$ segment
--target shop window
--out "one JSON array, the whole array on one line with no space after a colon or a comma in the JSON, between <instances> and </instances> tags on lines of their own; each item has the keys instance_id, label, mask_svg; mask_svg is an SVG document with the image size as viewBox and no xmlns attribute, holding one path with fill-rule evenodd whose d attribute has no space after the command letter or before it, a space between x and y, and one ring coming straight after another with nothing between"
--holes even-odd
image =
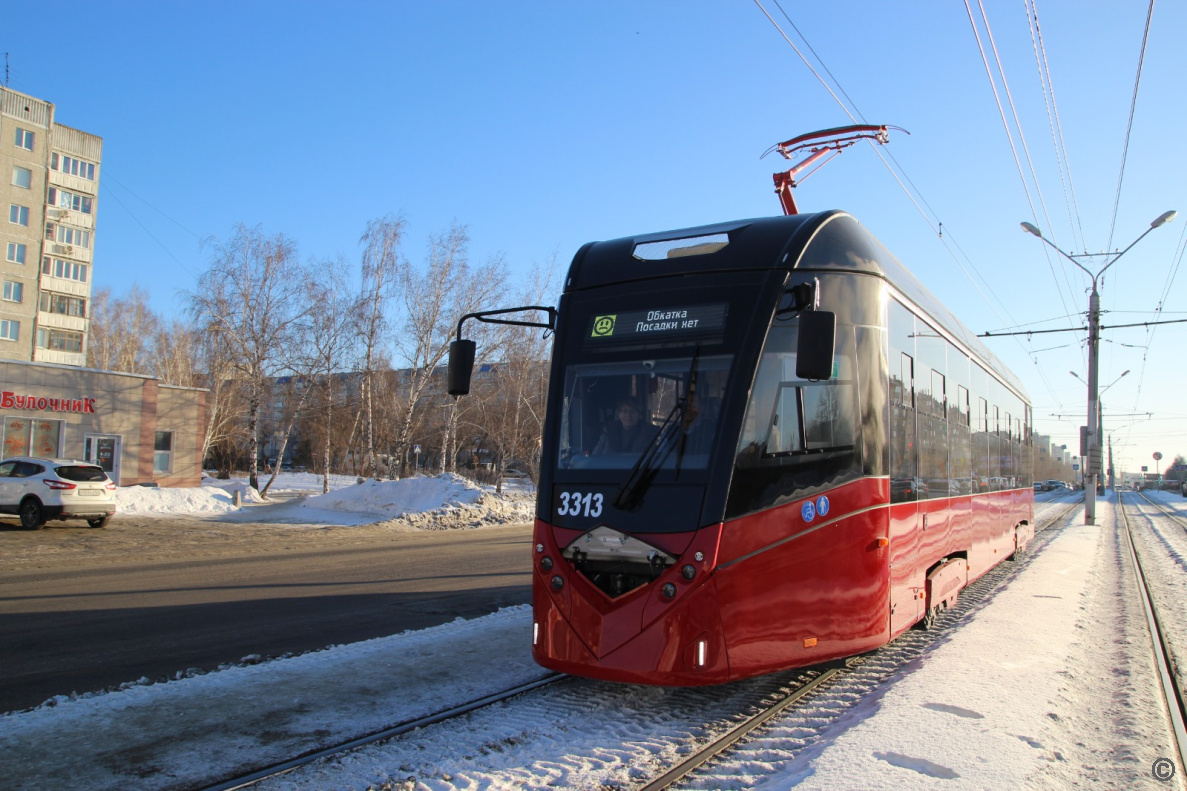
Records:
<instances>
[{"instance_id":1,"label":"shop window","mask_svg":"<svg viewBox=\"0 0 1187 791\"><path fill-rule=\"evenodd\" d=\"M4 419L3 453L5 458L17 456L34 456L48 458L61 456L61 439L63 431L63 420L48 420L9 416Z\"/></svg>"},{"instance_id":2,"label":"shop window","mask_svg":"<svg viewBox=\"0 0 1187 791\"><path fill-rule=\"evenodd\" d=\"M172 461L172 438L173 432L169 431L155 431L154 448L154 456L153 469L155 473L167 473L171 471Z\"/></svg>"}]
</instances>

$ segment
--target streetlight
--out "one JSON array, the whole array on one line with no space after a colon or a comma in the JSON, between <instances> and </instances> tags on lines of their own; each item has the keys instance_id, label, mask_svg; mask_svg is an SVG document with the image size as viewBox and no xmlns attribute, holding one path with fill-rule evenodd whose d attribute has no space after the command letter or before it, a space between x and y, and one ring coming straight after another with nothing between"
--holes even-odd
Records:
<instances>
[{"instance_id":1,"label":"streetlight","mask_svg":"<svg viewBox=\"0 0 1187 791\"><path fill-rule=\"evenodd\" d=\"M1115 380L1100 390L1097 401L1097 438L1103 438L1103 396L1106 391L1131 372L1127 369L1120 374ZM1109 488L1114 488L1114 482L1112 478L1113 465L1112 462L1111 439L1110 441L1110 459L1108 467L1110 477L1109 484ZM1071 375L1083 383L1088 384L1074 371L1070 371Z\"/></svg>"},{"instance_id":2,"label":"streetlight","mask_svg":"<svg viewBox=\"0 0 1187 791\"><path fill-rule=\"evenodd\" d=\"M1098 376L1098 364L1100 321L1100 304L1098 288L1098 281L1104 272L1151 231L1173 220L1178 212L1171 209L1159 215L1142 234L1123 250L1115 255L1095 274L1085 267L1072 255L1063 251L1043 236L1039 228L1028 222L1021 222L1022 229L1038 238L1070 261L1089 276L1092 281L1089 309L1089 351L1087 427L1089 477L1086 481L1086 495L1085 524L1095 524L1096 482L1101 466L1101 439L1099 435Z\"/></svg>"}]
</instances>

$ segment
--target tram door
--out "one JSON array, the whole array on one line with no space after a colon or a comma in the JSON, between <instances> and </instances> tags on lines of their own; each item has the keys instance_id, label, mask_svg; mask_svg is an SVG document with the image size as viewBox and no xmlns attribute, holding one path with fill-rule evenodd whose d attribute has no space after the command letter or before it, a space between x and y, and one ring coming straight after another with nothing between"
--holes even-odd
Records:
<instances>
[{"instance_id":1,"label":"tram door","mask_svg":"<svg viewBox=\"0 0 1187 791\"><path fill-rule=\"evenodd\" d=\"M922 591L919 571L920 529L921 514L919 500L927 498L920 488L926 485L920 475L914 368L914 356L900 351L890 360L890 497L889 520L890 628L892 634L905 628L921 616L925 602L919 595ZM892 339L890 348L896 347Z\"/></svg>"}]
</instances>

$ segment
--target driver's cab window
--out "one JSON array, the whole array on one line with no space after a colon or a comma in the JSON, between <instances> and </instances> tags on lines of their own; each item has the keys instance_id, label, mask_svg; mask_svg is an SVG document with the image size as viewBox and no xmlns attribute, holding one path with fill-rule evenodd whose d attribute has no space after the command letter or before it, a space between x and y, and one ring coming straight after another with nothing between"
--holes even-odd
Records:
<instances>
[{"instance_id":1,"label":"driver's cab window","mask_svg":"<svg viewBox=\"0 0 1187 791\"><path fill-rule=\"evenodd\" d=\"M730 357L694 357L671 359L648 359L626 362L570 366L566 372L558 463L558 469L631 469L644 454L653 453L653 463L660 468L698 469L708 466L730 363Z\"/></svg>"}]
</instances>

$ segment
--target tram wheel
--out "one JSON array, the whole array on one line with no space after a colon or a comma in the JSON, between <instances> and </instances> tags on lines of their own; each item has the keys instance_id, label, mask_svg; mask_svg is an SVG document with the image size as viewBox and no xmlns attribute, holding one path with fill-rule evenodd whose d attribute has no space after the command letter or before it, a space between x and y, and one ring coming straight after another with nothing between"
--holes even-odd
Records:
<instances>
[{"instance_id":1,"label":"tram wheel","mask_svg":"<svg viewBox=\"0 0 1187 791\"><path fill-rule=\"evenodd\" d=\"M919 623L918 621L917 627L926 631L933 629L940 611L940 604L928 609Z\"/></svg>"}]
</instances>

